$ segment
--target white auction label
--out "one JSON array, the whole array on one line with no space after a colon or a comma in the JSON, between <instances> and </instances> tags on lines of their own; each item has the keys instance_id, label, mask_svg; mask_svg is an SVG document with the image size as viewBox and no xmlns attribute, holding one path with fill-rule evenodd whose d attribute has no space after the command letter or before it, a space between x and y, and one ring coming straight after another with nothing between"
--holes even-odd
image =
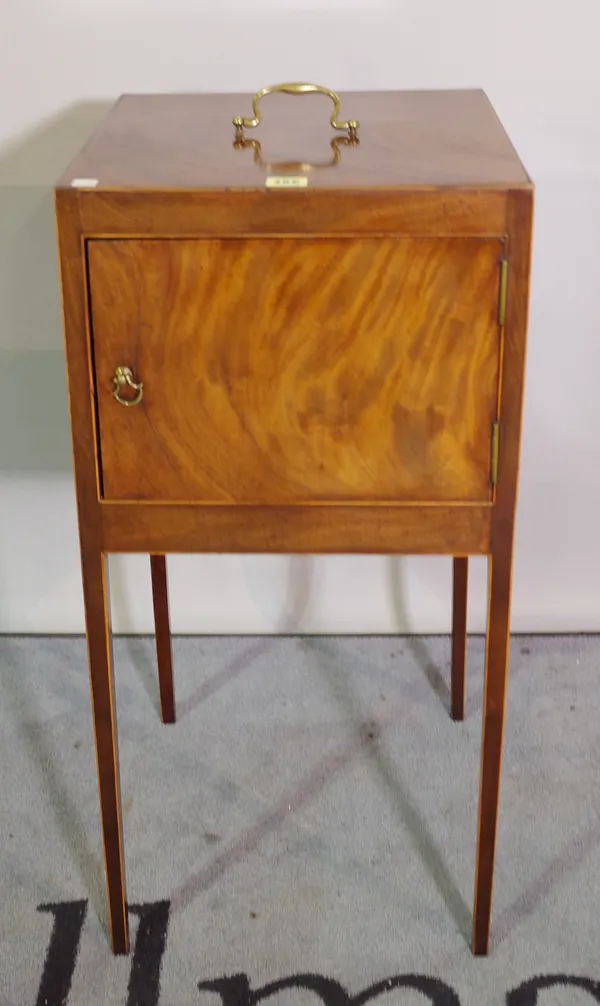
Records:
<instances>
[{"instance_id":1,"label":"white auction label","mask_svg":"<svg viewBox=\"0 0 600 1006\"><path fill-rule=\"evenodd\" d=\"M267 188L303 188L308 186L308 176L298 176L286 175L280 176L272 175L267 177L265 184Z\"/></svg>"}]
</instances>

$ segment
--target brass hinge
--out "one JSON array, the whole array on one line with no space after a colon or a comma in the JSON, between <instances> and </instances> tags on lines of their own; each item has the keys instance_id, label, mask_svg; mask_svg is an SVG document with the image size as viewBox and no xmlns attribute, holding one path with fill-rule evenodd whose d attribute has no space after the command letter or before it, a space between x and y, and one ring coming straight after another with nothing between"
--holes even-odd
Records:
<instances>
[{"instance_id":1,"label":"brass hinge","mask_svg":"<svg viewBox=\"0 0 600 1006\"><path fill-rule=\"evenodd\" d=\"M498 319L500 327L505 326L507 301L508 279L508 272L509 264L507 259L502 259L500 263L500 285L499 296Z\"/></svg>"},{"instance_id":2,"label":"brass hinge","mask_svg":"<svg viewBox=\"0 0 600 1006\"><path fill-rule=\"evenodd\" d=\"M499 451L500 424L498 420L492 424L491 460L491 482L492 486L496 486L498 479Z\"/></svg>"}]
</instances>

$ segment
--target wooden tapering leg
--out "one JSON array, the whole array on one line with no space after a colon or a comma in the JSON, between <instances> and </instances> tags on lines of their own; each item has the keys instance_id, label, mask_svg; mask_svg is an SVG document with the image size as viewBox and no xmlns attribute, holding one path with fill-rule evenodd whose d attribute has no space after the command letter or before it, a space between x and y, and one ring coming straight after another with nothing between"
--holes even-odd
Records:
<instances>
[{"instance_id":1,"label":"wooden tapering leg","mask_svg":"<svg viewBox=\"0 0 600 1006\"><path fill-rule=\"evenodd\" d=\"M488 618L483 716L480 798L474 911L473 916L473 952L480 956L488 953L501 769L509 644L512 555L511 548L506 546L489 557L489 572Z\"/></svg>"},{"instance_id":2,"label":"wooden tapering leg","mask_svg":"<svg viewBox=\"0 0 600 1006\"><path fill-rule=\"evenodd\" d=\"M110 620L108 571L106 559L101 553L89 553L84 550L82 568L93 720L97 759L101 818L107 881L111 941L114 954L128 953L128 923L126 899L117 739L117 731Z\"/></svg>"},{"instance_id":3,"label":"wooden tapering leg","mask_svg":"<svg viewBox=\"0 0 600 1006\"><path fill-rule=\"evenodd\" d=\"M168 591L166 563L165 555L152 554L150 557L157 657L161 715L162 723L175 723L175 710L170 623L169 618Z\"/></svg>"},{"instance_id":4,"label":"wooden tapering leg","mask_svg":"<svg viewBox=\"0 0 600 1006\"><path fill-rule=\"evenodd\" d=\"M451 712L453 720L460 721L464 720L465 693L465 680L467 625L468 565L468 557L456 557L453 561L453 606L452 639L451 690Z\"/></svg>"}]
</instances>

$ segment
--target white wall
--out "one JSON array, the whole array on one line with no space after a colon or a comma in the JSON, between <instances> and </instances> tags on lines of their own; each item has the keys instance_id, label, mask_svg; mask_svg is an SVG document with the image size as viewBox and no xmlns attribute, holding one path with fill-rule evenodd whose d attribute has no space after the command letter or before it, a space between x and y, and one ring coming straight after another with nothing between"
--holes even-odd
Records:
<instances>
[{"instance_id":1,"label":"white wall","mask_svg":"<svg viewBox=\"0 0 600 1006\"><path fill-rule=\"evenodd\" d=\"M600 20L597 0L572 0L569 4L539 0L220 0L101 0L2 0L0 7L0 632L80 632L83 622L51 194L54 179L114 99L123 91L240 90L251 94L262 85L288 79L311 79L336 89L482 86L488 93L537 185L530 339L514 587L514 628L518 631L600 630L600 393L600 66L597 54ZM174 557L171 561L173 620L176 631L445 631L449 628L450 562L438 559ZM144 632L151 628L150 587L145 557L111 559L115 629ZM474 562L470 618L474 631L484 628L485 565Z\"/></svg>"}]
</instances>

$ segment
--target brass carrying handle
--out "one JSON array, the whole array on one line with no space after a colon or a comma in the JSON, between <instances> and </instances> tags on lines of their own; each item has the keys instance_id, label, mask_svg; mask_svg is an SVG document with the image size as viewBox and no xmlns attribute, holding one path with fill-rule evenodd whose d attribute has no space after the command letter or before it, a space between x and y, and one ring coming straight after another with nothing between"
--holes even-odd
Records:
<instances>
[{"instance_id":1,"label":"brass carrying handle","mask_svg":"<svg viewBox=\"0 0 600 1006\"><path fill-rule=\"evenodd\" d=\"M253 119L236 116L232 120L235 127L237 139L243 139L243 128L256 128L260 123L261 119L259 104L262 98L268 94L275 93L283 93L293 95L298 95L310 93L320 93L330 98L334 104L334 108L330 118L331 126L336 130L347 130L351 140L356 140L359 122L355 120L349 120L342 122L337 121L340 111L340 99L336 93L328 89L318 85L307 83L286 83L263 88L255 94L252 103L254 115Z\"/></svg>"},{"instance_id":2,"label":"brass carrying handle","mask_svg":"<svg viewBox=\"0 0 600 1006\"><path fill-rule=\"evenodd\" d=\"M115 370L113 377L113 396L118 403L124 406L129 407L138 405L142 400L144 391L142 382L137 383L134 380L132 371L127 366L118 366ZM127 386L137 393L134 398L125 398L121 397L121 390Z\"/></svg>"}]
</instances>

